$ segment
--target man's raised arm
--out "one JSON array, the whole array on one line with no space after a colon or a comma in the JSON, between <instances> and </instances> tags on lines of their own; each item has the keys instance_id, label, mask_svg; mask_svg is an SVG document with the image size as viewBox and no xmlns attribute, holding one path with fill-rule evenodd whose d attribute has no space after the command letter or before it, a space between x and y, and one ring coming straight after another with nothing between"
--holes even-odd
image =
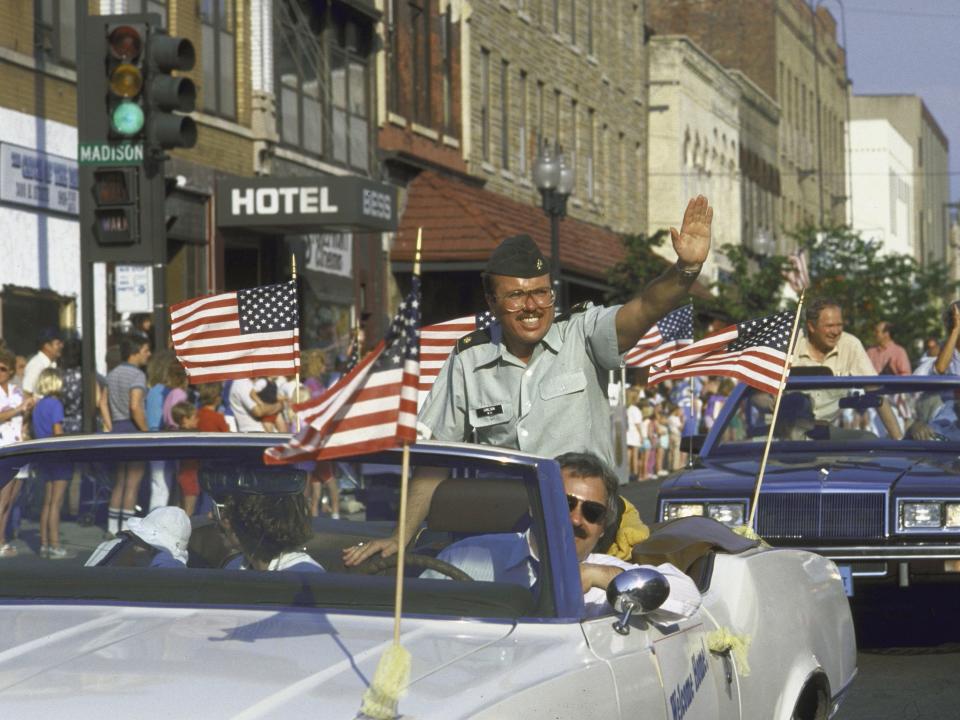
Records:
<instances>
[{"instance_id":1,"label":"man's raised arm","mask_svg":"<svg viewBox=\"0 0 960 720\"><path fill-rule=\"evenodd\" d=\"M650 283L633 299L622 306L617 313L616 324L619 352L625 352L634 346L650 327L678 305L689 293L689 288L696 279L709 252L713 211L705 197L700 195L688 202L680 231L670 227L672 242L678 258L676 264Z\"/></svg>"}]
</instances>

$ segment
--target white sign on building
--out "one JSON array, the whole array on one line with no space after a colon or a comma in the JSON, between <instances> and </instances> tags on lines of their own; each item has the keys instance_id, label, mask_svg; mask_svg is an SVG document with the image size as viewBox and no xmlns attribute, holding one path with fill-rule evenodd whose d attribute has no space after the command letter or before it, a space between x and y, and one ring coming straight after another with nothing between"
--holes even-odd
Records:
<instances>
[{"instance_id":1,"label":"white sign on building","mask_svg":"<svg viewBox=\"0 0 960 720\"><path fill-rule=\"evenodd\" d=\"M116 311L120 313L152 313L153 308L152 267L148 265L116 265L115 270L115 299Z\"/></svg>"},{"instance_id":2,"label":"white sign on building","mask_svg":"<svg viewBox=\"0 0 960 720\"><path fill-rule=\"evenodd\" d=\"M72 215L79 213L78 166L75 160L14 145L5 142L0 144L0 200L14 204L40 208Z\"/></svg>"}]
</instances>

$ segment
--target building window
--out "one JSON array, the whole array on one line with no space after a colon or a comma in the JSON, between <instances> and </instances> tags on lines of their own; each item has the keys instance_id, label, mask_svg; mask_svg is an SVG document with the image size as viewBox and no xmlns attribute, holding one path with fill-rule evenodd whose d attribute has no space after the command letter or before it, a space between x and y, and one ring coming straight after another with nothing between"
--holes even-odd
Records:
<instances>
[{"instance_id":1,"label":"building window","mask_svg":"<svg viewBox=\"0 0 960 720\"><path fill-rule=\"evenodd\" d=\"M398 4L403 0L389 0L385 7L385 22L387 65L389 76L387 91L387 111L402 115L403 111L401 105L401 87L400 78L401 60L398 46L399 38L398 24L399 20L399 9Z\"/></svg>"},{"instance_id":2,"label":"building window","mask_svg":"<svg viewBox=\"0 0 960 720\"><path fill-rule=\"evenodd\" d=\"M332 7L316 5L305 0L285 0L278 3L277 51L276 62L280 138L283 143L338 164L365 171L370 167L370 143L369 60L372 37L371 25L348 9L338 5Z\"/></svg>"},{"instance_id":3,"label":"building window","mask_svg":"<svg viewBox=\"0 0 960 720\"><path fill-rule=\"evenodd\" d=\"M509 82L509 62L504 59L501 63L500 83L501 129L500 137L501 143L501 165L502 169L508 170L510 166L510 144L509 140L510 122L509 113L510 105Z\"/></svg>"},{"instance_id":4,"label":"building window","mask_svg":"<svg viewBox=\"0 0 960 720\"><path fill-rule=\"evenodd\" d=\"M544 105L544 92L545 86L543 81L537 81L536 88L536 104L537 119L536 130L536 136L538 144L542 143L544 136L544 114L545 110ZM539 153L539 146L536 151Z\"/></svg>"},{"instance_id":5,"label":"building window","mask_svg":"<svg viewBox=\"0 0 960 720\"><path fill-rule=\"evenodd\" d=\"M481 52L481 138L482 158L484 162L489 162L490 156L490 51L482 47Z\"/></svg>"},{"instance_id":6,"label":"building window","mask_svg":"<svg viewBox=\"0 0 960 720\"><path fill-rule=\"evenodd\" d=\"M553 137L555 142L558 143L561 141L560 133L561 101L561 94L560 90L556 89L554 91L554 128Z\"/></svg>"},{"instance_id":7,"label":"building window","mask_svg":"<svg viewBox=\"0 0 960 720\"><path fill-rule=\"evenodd\" d=\"M594 0L587 0L587 50L588 54L593 55L595 51L594 40Z\"/></svg>"},{"instance_id":8,"label":"building window","mask_svg":"<svg viewBox=\"0 0 960 720\"><path fill-rule=\"evenodd\" d=\"M203 109L209 113L229 118L236 118L236 70L235 66L236 32L234 5L233 0L200 0L199 11L201 21L202 65L202 89Z\"/></svg>"},{"instance_id":9,"label":"building window","mask_svg":"<svg viewBox=\"0 0 960 720\"><path fill-rule=\"evenodd\" d=\"M553 0L553 11L552 15L553 23L553 30L554 34L559 34L560 30L560 0Z\"/></svg>"},{"instance_id":10,"label":"building window","mask_svg":"<svg viewBox=\"0 0 960 720\"><path fill-rule=\"evenodd\" d=\"M38 60L58 65L75 66L77 57L76 46L76 19L77 5L76 0L44 0L35 3L35 44Z\"/></svg>"},{"instance_id":11,"label":"building window","mask_svg":"<svg viewBox=\"0 0 960 720\"><path fill-rule=\"evenodd\" d=\"M454 63L452 7L448 2L446 10L440 20L440 41L442 65L441 69L442 75L441 81L443 124L444 131L454 134L453 105L453 85Z\"/></svg>"},{"instance_id":12,"label":"building window","mask_svg":"<svg viewBox=\"0 0 960 720\"><path fill-rule=\"evenodd\" d=\"M359 23L352 17L333 9L331 20L332 41L330 45L331 99L331 126L333 145L333 159L338 162L365 171L369 169L369 141L370 133L368 117L368 58L370 50L370 27Z\"/></svg>"},{"instance_id":13,"label":"building window","mask_svg":"<svg viewBox=\"0 0 960 720\"><path fill-rule=\"evenodd\" d=\"M412 51L411 76L412 85L411 94L413 119L424 125L430 125L430 102L431 98L430 87L430 5L429 0L418 0L409 2L410 35Z\"/></svg>"},{"instance_id":14,"label":"building window","mask_svg":"<svg viewBox=\"0 0 960 720\"><path fill-rule=\"evenodd\" d=\"M570 146L568 154L568 161L574 172L574 178L577 178L578 162L579 141L578 132L578 101L574 99L571 102L571 117ZM574 182L574 189L571 194L576 195L576 182Z\"/></svg>"},{"instance_id":15,"label":"building window","mask_svg":"<svg viewBox=\"0 0 960 720\"><path fill-rule=\"evenodd\" d=\"M518 134L519 146L518 171L521 176L526 176L527 172L528 140L528 106L527 73L521 70L519 77L518 89L519 101L519 123Z\"/></svg>"},{"instance_id":16,"label":"building window","mask_svg":"<svg viewBox=\"0 0 960 720\"><path fill-rule=\"evenodd\" d=\"M588 199L595 200L594 166L596 134L595 121L595 111L590 107L587 112L588 116L588 122L586 144L586 186Z\"/></svg>"},{"instance_id":17,"label":"building window","mask_svg":"<svg viewBox=\"0 0 960 720\"><path fill-rule=\"evenodd\" d=\"M576 45L577 41L576 24L576 0L570 0L570 40L571 44Z\"/></svg>"}]
</instances>

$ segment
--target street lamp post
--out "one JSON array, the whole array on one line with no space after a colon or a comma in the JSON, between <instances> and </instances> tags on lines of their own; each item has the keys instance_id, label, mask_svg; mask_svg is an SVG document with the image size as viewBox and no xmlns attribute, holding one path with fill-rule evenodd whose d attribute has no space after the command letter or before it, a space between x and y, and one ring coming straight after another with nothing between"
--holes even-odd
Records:
<instances>
[{"instance_id":1,"label":"street lamp post","mask_svg":"<svg viewBox=\"0 0 960 720\"><path fill-rule=\"evenodd\" d=\"M533 178L542 198L542 208L550 220L551 240L551 281L559 307L566 307L565 299L561 296L560 269L560 221L566 214L567 200L574 187L574 169L568 162L559 145L551 145L549 141L545 141L538 147L538 153L533 166Z\"/></svg>"}]
</instances>

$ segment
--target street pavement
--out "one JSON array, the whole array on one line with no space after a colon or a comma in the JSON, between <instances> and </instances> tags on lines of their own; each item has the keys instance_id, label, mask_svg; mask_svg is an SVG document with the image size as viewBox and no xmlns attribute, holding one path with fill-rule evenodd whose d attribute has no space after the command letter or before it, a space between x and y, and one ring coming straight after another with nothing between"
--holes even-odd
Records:
<instances>
[{"instance_id":1,"label":"street pavement","mask_svg":"<svg viewBox=\"0 0 960 720\"><path fill-rule=\"evenodd\" d=\"M932 587L894 587L872 588L857 586L851 603L858 640L858 674L835 720L960 720L960 619L957 612L958 585L940 585ZM648 481L622 486L621 493L637 507L641 517L647 523L654 522L659 481Z\"/></svg>"}]
</instances>

